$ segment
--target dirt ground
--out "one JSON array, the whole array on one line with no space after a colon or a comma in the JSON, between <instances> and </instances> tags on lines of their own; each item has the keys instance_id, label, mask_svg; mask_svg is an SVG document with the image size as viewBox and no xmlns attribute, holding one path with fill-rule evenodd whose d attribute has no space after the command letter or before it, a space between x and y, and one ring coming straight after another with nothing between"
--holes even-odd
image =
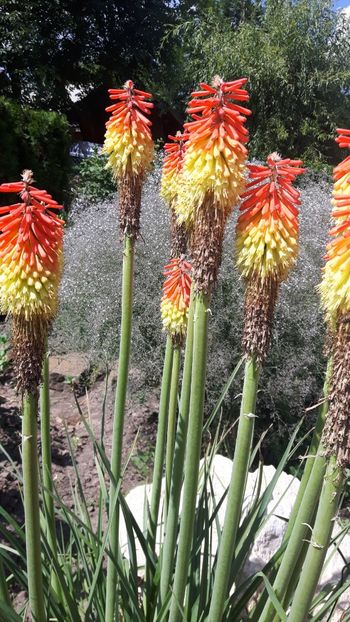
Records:
<instances>
[{"instance_id":1,"label":"dirt ground","mask_svg":"<svg viewBox=\"0 0 350 622\"><path fill-rule=\"evenodd\" d=\"M74 391L83 414L88 419L96 437L100 439L103 409L105 411L104 444L108 456L110 456L112 437L114 392L117 376L117 366L113 367L107 377L105 371L91 368L86 357L78 353L72 353L61 357L53 356L50 360L50 373L53 475L57 489L66 505L71 505L71 492L74 487L75 475L69 451L68 434L73 447L85 494L93 516L95 502L99 488L99 481L95 465L93 447L79 413L74 396ZM154 393L138 404L127 403L123 444L123 459L127 465L123 481L123 491L126 492L149 478L155 442L158 404L157 397ZM16 394L14 377L11 368L0 377L0 443L17 466L20 462L21 426L19 398ZM4 452L0 452L0 505L13 515L20 517L22 513L15 468ZM131 382L137 374L137 370L131 370Z\"/></svg>"}]
</instances>

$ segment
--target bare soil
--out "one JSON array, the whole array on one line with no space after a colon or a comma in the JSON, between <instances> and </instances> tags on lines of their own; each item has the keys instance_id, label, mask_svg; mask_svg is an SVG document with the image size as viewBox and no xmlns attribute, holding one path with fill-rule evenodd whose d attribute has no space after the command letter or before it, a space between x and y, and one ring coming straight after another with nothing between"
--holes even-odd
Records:
<instances>
[{"instance_id":1,"label":"bare soil","mask_svg":"<svg viewBox=\"0 0 350 622\"><path fill-rule=\"evenodd\" d=\"M53 475L56 487L62 499L68 506L72 506L72 491L76 479L69 449L69 437L87 500L90 505L92 517L99 489L99 482L95 464L93 446L83 422L76 401L78 402L82 415L87 418L96 438L100 439L104 411L104 444L107 455L111 454L114 395L117 376L117 366L113 367L108 374L102 370L91 368L86 357L78 353L72 353L61 357L53 356L50 360L50 374ZM21 426L20 409L20 398L16 393L12 367L0 377L0 441L5 452L0 452L0 505L11 514L19 517L23 516L15 467L20 465ZM141 403L127 402L123 443L123 458L126 468L123 480L123 491L126 492L135 486L148 480L152 467L153 449L155 444L158 404L156 393L152 393ZM137 370L131 370L131 382L138 374ZM40 434L38 451L40 456Z\"/></svg>"}]
</instances>

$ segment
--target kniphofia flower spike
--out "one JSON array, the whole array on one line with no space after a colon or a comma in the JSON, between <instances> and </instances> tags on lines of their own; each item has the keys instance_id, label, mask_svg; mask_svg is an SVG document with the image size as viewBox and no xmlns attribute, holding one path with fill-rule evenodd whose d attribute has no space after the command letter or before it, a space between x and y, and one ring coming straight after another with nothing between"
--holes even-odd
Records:
<instances>
[{"instance_id":1,"label":"kniphofia flower spike","mask_svg":"<svg viewBox=\"0 0 350 622\"><path fill-rule=\"evenodd\" d=\"M178 195L182 182L182 172L184 156L186 148L186 142L189 135L186 133L177 132L176 136L167 137L174 142L164 144L165 158L164 156L161 184L161 196L168 204L171 210L171 222L172 242L171 257L175 258L187 253L187 246L189 230L184 224L178 222L175 208Z\"/></svg>"},{"instance_id":2,"label":"kniphofia flower spike","mask_svg":"<svg viewBox=\"0 0 350 622\"><path fill-rule=\"evenodd\" d=\"M23 315L27 320L36 315L52 320L56 312L59 280L61 275L63 228L64 223L53 210L61 210L62 206L57 204L45 190L40 190L32 185L32 171L24 171L23 181L0 184L0 193L17 193L20 197L20 202L0 208L0 298L2 311L15 315Z\"/></svg>"},{"instance_id":3,"label":"kniphofia flower spike","mask_svg":"<svg viewBox=\"0 0 350 622\"><path fill-rule=\"evenodd\" d=\"M298 250L298 236L299 232L298 209L300 202L300 192L292 185L297 176L304 172L301 160L282 159L277 153L273 153L267 157L267 165L247 165L249 172L249 178L246 191L242 196L242 202L236 230L237 263L244 277L249 278L254 275L259 275L261 279L274 276L280 281L285 278L296 258Z\"/></svg>"},{"instance_id":4,"label":"kniphofia flower spike","mask_svg":"<svg viewBox=\"0 0 350 622\"><path fill-rule=\"evenodd\" d=\"M179 220L189 223L195 216L196 209L203 205L206 196L210 196L214 206L228 215L236 202L244 184L244 165L247 154L245 145L248 141L248 131L245 127L246 116L251 114L250 110L235 102L246 102L249 98L247 91L242 89L247 79L243 78L232 82L224 82L221 78L215 77L212 86L200 83L201 90L192 93L188 111L194 120L183 125L189 136L184 160L183 175L183 189L176 207Z\"/></svg>"},{"instance_id":5,"label":"kniphofia flower spike","mask_svg":"<svg viewBox=\"0 0 350 622\"><path fill-rule=\"evenodd\" d=\"M245 354L255 357L259 363L266 357L270 341L274 310L280 282L285 279L297 256L299 225L298 217L300 201L300 193L292 185L296 177L304 171L299 160L282 159L276 152L267 157L267 165L248 165L249 175L246 192L242 196L243 200L236 228L236 246L237 264L247 282L245 298L245 309L243 339L243 346Z\"/></svg>"},{"instance_id":6,"label":"kniphofia flower spike","mask_svg":"<svg viewBox=\"0 0 350 622\"><path fill-rule=\"evenodd\" d=\"M176 200L179 189L179 184L181 184L181 174L186 147L186 143L188 136L187 132L177 132L175 136L168 135L168 138L173 142L165 143L164 145L165 157L164 156L161 184L161 196L169 205L171 207L173 202Z\"/></svg>"},{"instance_id":7,"label":"kniphofia flower spike","mask_svg":"<svg viewBox=\"0 0 350 622\"><path fill-rule=\"evenodd\" d=\"M109 89L110 98L116 102L105 110L112 113L110 118L106 125L104 151L109 157L108 163L116 178L122 178L127 172L136 176L145 171L150 165L153 155L153 143L150 128L151 122L148 116L154 104L146 100L153 98L151 94L134 88L133 82L129 79L121 89Z\"/></svg>"},{"instance_id":8,"label":"kniphofia flower spike","mask_svg":"<svg viewBox=\"0 0 350 622\"><path fill-rule=\"evenodd\" d=\"M333 324L338 321L339 317L349 314L350 310L350 155L333 170L334 185L333 190L333 202L332 217L333 225L330 231L331 240L327 246L326 264L324 268L322 282L320 286L322 303L328 320ZM339 135L336 140L340 147L350 147L350 130L337 129Z\"/></svg>"},{"instance_id":9,"label":"kniphofia flower spike","mask_svg":"<svg viewBox=\"0 0 350 622\"><path fill-rule=\"evenodd\" d=\"M326 262L323 271L322 281L320 286L321 300L332 337L333 372L330 385L329 400L329 410L324 430L323 442L327 455L335 455L339 466L343 468L348 468L350 464L350 428L349 413L350 391L350 233L350 155L335 168L333 174L334 179L332 219L333 225L330 231L331 240L327 246ZM340 147L350 147L350 130L344 129L337 129L338 135L336 140Z\"/></svg>"},{"instance_id":10,"label":"kniphofia flower spike","mask_svg":"<svg viewBox=\"0 0 350 622\"><path fill-rule=\"evenodd\" d=\"M175 344L182 343L186 333L190 298L191 280L191 276L192 266L183 258L173 258L164 270L165 280L163 287L163 296L161 302L161 312L164 330L171 336Z\"/></svg>"}]
</instances>

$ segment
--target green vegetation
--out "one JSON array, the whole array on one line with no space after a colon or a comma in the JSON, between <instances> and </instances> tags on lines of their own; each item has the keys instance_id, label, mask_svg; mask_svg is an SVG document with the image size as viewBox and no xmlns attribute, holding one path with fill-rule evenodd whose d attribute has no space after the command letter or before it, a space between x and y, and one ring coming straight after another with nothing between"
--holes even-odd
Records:
<instances>
[{"instance_id":1,"label":"green vegetation","mask_svg":"<svg viewBox=\"0 0 350 622\"><path fill-rule=\"evenodd\" d=\"M0 159L0 180L12 181L18 179L22 170L28 168L34 171L35 181L38 187L45 187L53 196L59 202L67 200L69 195L70 169L69 147L70 141L69 126L65 116L56 112L49 112L42 110L34 110L30 108L21 106L11 100L0 97L0 140L1 144Z\"/></svg>"},{"instance_id":2,"label":"green vegetation","mask_svg":"<svg viewBox=\"0 0 350 622\"><path fill-rule=\"evenodd\" d=\"M104 200L110 198L116 191L116 183L113 179L110 169L106 169L107 158L104 154L99 154L96 149L94 154L82 160L80 164L76 165L76 176L73 182L73 191L74 195L83 199L94 202Z\"/></svg>"},{"instance_id":3,"label":"green vegetation","mask_svg":"<svg viewBox=\"0 0 350 622\"><path fill-rule=\"evenodd\" d=\"M5 0L0 27L0 38L3 44L3 63L9 77L2 76L1 81L4 93L16 102L34 107L63 111L74 120L76 114L68 93L77 90L82 98L99 88L104 93L108 86L119 84L131 77L140 85L150 89L155 98L157 115L180 126L184 119L183 110L189 94L196 83L211 79L216 73L225 77L248 76L253 114L249 122L251 133L251 155L262 157L276 149L287 155L302 157L308 163L319 164L321 160L332 162L337 158L332 142L335 127L344 124L349 117L350 57L350 24L340 12L334 11L332 0L193 0L151 0L131 3L124 0L111 0L107 3L89 1L81 8L81 3L76 0L68 4L60 0L35 0L21 5ZM0 136L2 145L4 128L0 126ZM96 95L95 102L101 102L101 97ZM58 151L59 146L52 145L52 150Z\"/></svg>"}]
</instances>

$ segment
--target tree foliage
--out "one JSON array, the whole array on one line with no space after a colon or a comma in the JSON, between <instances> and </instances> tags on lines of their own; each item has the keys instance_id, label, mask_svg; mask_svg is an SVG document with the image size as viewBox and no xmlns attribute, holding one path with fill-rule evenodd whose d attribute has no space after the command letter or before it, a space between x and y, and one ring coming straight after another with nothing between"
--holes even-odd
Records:
<instances>
[{"instance_id":1,"label":"tree foliage","mask_svg":"<svg viewBox=\"0 0 350 622\"><path fill-rule=\"evenodd\" d=\"M85 94L95 89L121 83L130 76L155 94L158 113L171 111L180 124L184 119L185 104L194 85L219 73L226 79L233 79L244 75L248 77L253 114L250 121L252 155L264 157L268 151L277 149L292 156L300 155L313 162L326 158L333 161L332 140L335 126L349 123L350 64L350 23L341 13L334 11L331 0L178 0L104 0L88 0L82 3L77 0L32 0L26 3L15 0L3 0L0 24L0 46L3 64L9 77L7 84L3 74L2 83L5 93L23 104L69 112L73 106L69 95L72 90Z\"/></svg>"},{"instance_id":2,"label":"tree foliage","mask_svg":"<svg viewBox=\"0 0 350 622\"><path fill-rule=\"evenodd\" d=\"M172 48L174 57L171 76L172 89L169 89L163 74L163 96L173 100L186 100L189 92L197 82L210 80L214 74L220 74L226 79L248 76L253 114L250 120L251 140L250 146L252 154L264 158L268 152L276 149L291 156L302 155L308 161L314 162L325 156L331 156L331 141L336 125L349 124L350 102L350 67L349 63L350 43L350 33L349 22L340 14L332 10L332 3L327 0L267 0L264 9L257 2L253 11L253 3L217 3L221 5L246 4L250 14L236 25L239 13L234 20L213 6L205 11L198 11L193 18L181 20L168 34L166 44Z\"/></svg>"}]
</instances>

